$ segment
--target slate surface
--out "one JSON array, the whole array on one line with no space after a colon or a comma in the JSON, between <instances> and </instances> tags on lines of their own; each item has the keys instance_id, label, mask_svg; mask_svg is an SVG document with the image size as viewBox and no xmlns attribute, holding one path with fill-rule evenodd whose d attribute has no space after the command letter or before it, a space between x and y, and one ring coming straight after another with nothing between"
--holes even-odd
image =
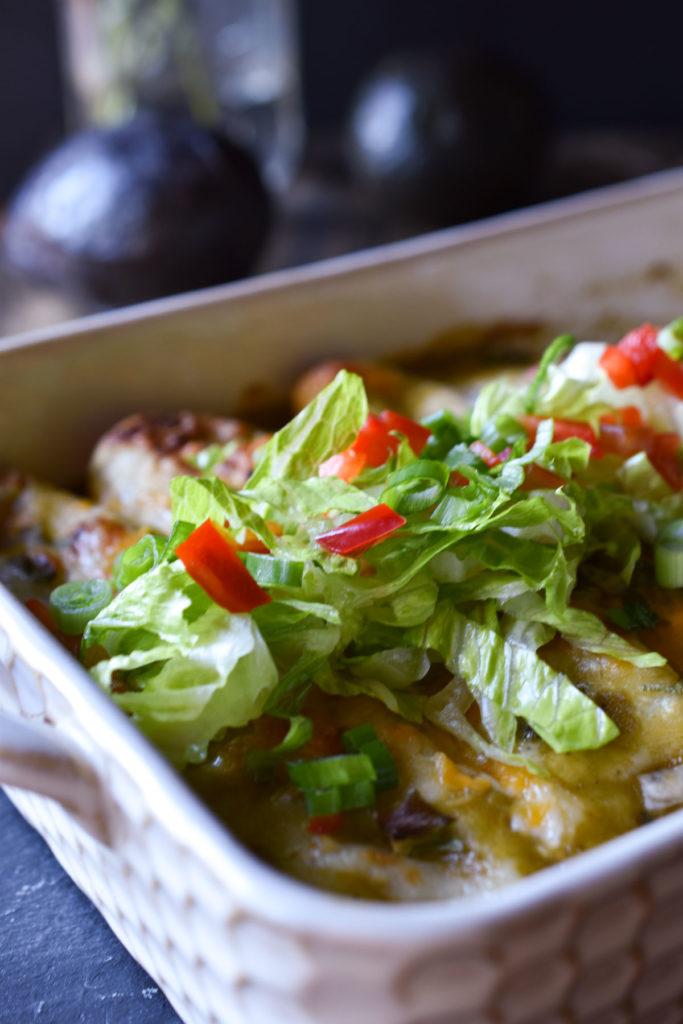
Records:
<instances>
[{"instance_id":1,"label":"slate surface","mask_svg":"<svg viewBox=\"0 0 683 1024\"><path fill-rule=\"evenodd\" d=\"M119 943L95 908L65 874L39 836L22 818L0 789L0 1024L181 1024L158 987Z\"/></svg>"}]
</instances>

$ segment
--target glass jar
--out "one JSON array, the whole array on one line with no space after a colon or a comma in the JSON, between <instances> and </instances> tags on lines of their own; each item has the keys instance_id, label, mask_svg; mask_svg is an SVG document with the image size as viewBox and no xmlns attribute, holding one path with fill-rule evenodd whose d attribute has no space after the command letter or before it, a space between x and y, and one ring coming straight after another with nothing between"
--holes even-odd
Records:
<instances>
[{"instance_id":1,"label":"glass jar","mask_svg":"<svg viewBox=\"0 0 683 1024\"><path fill-rule=\"evenodd\" d=\"M191 114L198 122L222 129L254 154L269 187L283 192L296 172L302 151L304 132L301 104L295 0L61 0L66 79L69 87L69 111L72 127L121 122L142 106L177 109Z\"/></svg>"}]
</instances>

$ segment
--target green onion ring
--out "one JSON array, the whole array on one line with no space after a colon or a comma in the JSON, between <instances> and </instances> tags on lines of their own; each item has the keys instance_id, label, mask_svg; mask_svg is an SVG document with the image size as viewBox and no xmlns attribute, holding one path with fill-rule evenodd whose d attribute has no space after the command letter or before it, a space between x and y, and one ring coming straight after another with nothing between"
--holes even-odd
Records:
<instances>
[{"instance_id":1,"label":"green onion ring","mask_svg":"<svg viewBox=\"0 0 683 1024\"><path fill-rule=\"evenodd\" d=\"M424 511L438 502L446 489L450 475L450 469L441 461L419 459L414 462L390 474L387 480L387 485L380 500L402 515Z\"/></svg>"},{"instance_id":2,"label":"green onion ring","mask_svg":"<svg viewBox=\"0 0 683 1024\"><path fill-rule=\"evenodd\" d=\"M161 560L167 545L167 539L147 533L137 542L117 555L113 565L113 580L117 590L120 591L148 571L158 565Z\"/></svg>"},{"instance_id":3,"label":"green onion ring","mask_svg":"<svg viewBox=\"0 0 683 1024\"><path fill-rule=\"evenodd\" d=\"M279 586L300 587L303 580L304 562L282 559L269 555L257 553L247 553L242 555L242 561L258 584L263 587L270 586Z\"/></svg>"},{"instance_id":4,"label":"green onion ring","mask_svg":"<svg viewBox=\"0 0 683 1024\"><path fill-rule=\"evenodd\" d=\"M50 595L50 607L57 626L62 632L71 635L81 634L88 623L105 607L111 602L113 594L112 584L106 579L92 579L84 581L71 581L57 587Z\"/></svg>"},{"instance_id":5,"label":"green onion ring","mask_svg":"<svg viewBox=\"0 0 683 1024\"><path fill-rule=\"evenodd\" d=\"M374 782L376 775L371 759L365 754L350 753L311 760L288 762L287 767L291 780L302 790L320 790L370 780Z\"/></svg>"}]
</instances>

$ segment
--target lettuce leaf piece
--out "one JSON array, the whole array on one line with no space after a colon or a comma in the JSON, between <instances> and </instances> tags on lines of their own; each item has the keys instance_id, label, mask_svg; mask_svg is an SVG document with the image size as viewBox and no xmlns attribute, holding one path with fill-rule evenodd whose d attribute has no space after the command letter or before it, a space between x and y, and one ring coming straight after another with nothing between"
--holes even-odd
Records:
<instances>
[{"instance_id":1,"label":"lettuce leaf piece","mask_svg":"<svg viewBox=\"0 0 683 1024\"><path fill-rule=\"evenodd\" d=\"M444 659L446 665L454 674L463 678L474 695L481 693L503 710L526 720L543 739L557 752L598 748L618 736L618 729L608 716L586 696L564 675L552 669L528 646L505 637L488 625L476 622L448 604L442 603L431 621L424 629L420 646L436 650Z\"/></svg>"},{"instance_id":2,"label":"lettuce leaf piece","mask_svg":"<svg viewBox=\"0 0 683 1024\"><path fill-rule=\"evenodd\" d=\"M546 388L538 397L535 403L534 412L537 416L584 421L589 423L594 430L598 430L600 417L611 410L611 406L602 396L598 380L579 380L569 375L566 364L549 366Z\"/></svg>"},{"instance_id":3,"label":"lettuce leaf piece","mask_svg":"<svg viewBox=\"0 0 683 1024\"><path fill-rule=\"evenodd\" d=\"M632 502L627 496L602 488L590 488L583 491L574 491L582 505L583 516L586 524L586 541L583 552L584 563L597 552L607 557L614 568L612 572L589 563L584 566L584 576L596 585L608 591L622 588L630 582L642 549L641 543L634 520ZM616 588L610 580L614 575L618 577L619 583Z\"/></svg>"},{"instance_id":4,"label":"lettuce leaf piece","mask_svg":"<svg viewBox=\"0 0 683 1024\"><path fill-rule=\"evenodd\" d=\"M374 602L367 608L366 615L369 621L397 627L408 627L418 625L424 622L433 614L438 598L438 584L427 574L423 572L416 576L384 601Z\"/></svg>"},{"instance_id":5,"label":"lettuce leaf piece","mask_svg":"<svg viewBox=\"0 0 683 1024\"><path fill-rule=\"evenodd\" d=\"M484 385L477 397L471 411L468 424L471 439L481 437L489 423L496 420L500 416L508 416L516 418L525 412L524 403L524 393L515 385L503 376Z\"/></svg>"},{"instance_id":6,"label":"lettuce leaf piece","mask_svg":"<svg viewBox=\"0 0 683 1024\"><path fill-rule=\"evenodd\" d=\"M257 488L249 487L242 492L243 497L258 502L264 502L277 514L268 516L283 524L290 520L295 527L303 518L319 516L332 511L358 514L375 506L378 502L359 488L336 477L312 477L305 480L274 479L261 481Z\"/></svg>"},{"instance_id":7,"label":"lettuce leaf piece","mask_svg":"<svg viewBox=\"0 0 683 1024\"><path fill-rule=\"evenodd\" d=\"M565 334L554 339L546 348L542 355L535 375L526 392L524 402L526 411L530 413L534 410L539 392L546 383L550 368L555 363L575 346L575 339L573 335Z\"/></svg>"},{"instance_id":8,"label":"lettuce leaf piece","mask_svg":"<svg viewBox=\"0 0 683 1024\"><path fill-rule=\"evenodd\" d=\"M315 682L325 692L334 695L349 697L360 696L369 696L380 701L390 710L413 722L418 723L422 721L422 710L427 698L421 695L405 691L396 681L395 677L391 678L391 684L386 683L387 666L376 664L376 673L368 671L367 675L350 675L347 669L338 670L329 663L319 674Z\"/></svg>"},{"instance_id":9,"label":"lettuce leaf piece","mask_svg":"<svg viewBox=\"0 0 683 1024\"><path fill-rule=\"evenodd\" d=\"M112 656L91 668L91 673L102 688L110 690L115 674L122 674L132 689L111 694L115 702L132 716L144 733L177 765L204 760L209 742L227 727L238 727L259 716L279 677L272 656L250 615L232 615L209 600L207 607L180 562L162 564L134 581L112 601L103 614L90 621L84 640L86 646L101 642Z\"/></svg>"},{"instance_id":10,"label":"lettuce leaf piece","mask_svg":"<svg viewBox=\"0 0 683 1024\"><path fill-rule=\"evenodd\" d=\"M515 766L522 766L540 776L547 776L548 772L523 755L504 748L486 740L472 725L466 717L466 712L472 702L472 697L464 682L455 676L445 687L426 701L423 708L424 718L450 733L486 758Z\"/></svg>"},{"instance_id":11,"label":"lettuce leaf piece","mask_svg":"<svg viewBox=\"0 0 683 1024\"><path fill-rule=\"evenodd\" d=\"M597 615L582 609L569 607L560 615L554 614L537 594L527 593L504 602L502 606L503 610L514 618L543 623L553 627L571 644L583 650L598 654L603 654L645 668L666 665L666 659L656 652L642 650L608 629Z\"/></svg>"},{"instance_id":12,"label":"lettuce leaf piece","mask_svg":"<svg viewBox=\"0 0 683 1024\"><path fill-rule=\"evenodd\" d=\"M200 477L178 476L171 480L170 487L173 518L191 523L197 527L208 518L222 526L228 519L231 529L236 532L248 528L271 550L275 545L275 539L265 520L255 508L253 500L229 488L227 484L216 477Z\"/></svg>"},{"instance_id":13,"label":"lettuce leaf piece","mask_svg":"<svg viewBox=\"0 0 683 1024\"><path fill-rule=\"evenodd\" d=\"M371 678L378 680L393 689L402 690L425 677L430 667L429 659L424 651L408 647L396 647L377 652L366 657L346 658L340 663L350 668L353 677L360 680Z\"/></svg>"},{"instance_id":14,"label":"lettuce leaf piece","mask_svg":"<svg viewBox=\"0 0 683 1024\"><path fill-rule=\"evenodd\" d=\"M252 615L278 666L288 670L301 658L327 658L340 647L342 634L341 617L337 609L328 605L285 599L279 599L255 609Z\"/></svg>"},{"instance_id":15,"label":"lettuce leaf piece","mask_svg":"<svg viewBox=\"0 0 683 1024\"><path fill-rule=\"evenodd\" d=\"M513 577L522 581L526 588L536 591L545 590L547 603L559 612L565 607L576 580L576 560L568 560L567 551L561 544L549 545L511 535L501 530L489 530L480 535L459 541L455 547L456 553L475 559L487 569L496 571L507 570L513 573Z\"/></svg>"},{"instance_id":16,"label":"lettuce leaf piece","mask_svg":"<svg viewBox=\"0 0 683 1024\"><path fill-rule=\"evenodd\" d=\"M329 385L314 398L298 415L272 437L260 451L256 468L249 481L249 490L255 490L267 479L305 480L315 474L320 463L332 455L349 447L367 418L368 404L363 382L359 376L342 370Z\"/></svg>"},{"instance_id":17,"label":"lettuce leaf piece","mask_svg":"<svg viewBox=\"0 0 683 1024\"><path fill-rule=\"evenodd\" d=\"M578 472L586 469L591 455L591 446L585 441L579 438L569 438L565 440L549 444L545 450L538 455L537 461L539 465L564 478L568 479Z\"/></svg>"}]
</instances>

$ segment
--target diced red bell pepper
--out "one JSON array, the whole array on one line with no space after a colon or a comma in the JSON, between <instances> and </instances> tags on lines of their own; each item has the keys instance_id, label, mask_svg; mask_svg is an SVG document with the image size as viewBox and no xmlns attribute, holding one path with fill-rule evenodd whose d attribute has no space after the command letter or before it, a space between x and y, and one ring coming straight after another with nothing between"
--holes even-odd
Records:
<instances>
[{"instance_id":1,"label":"diced red bell pepper","mask_svg":"<svg viewBox=\"0 0 683 1024\"><path fill-rule=\"evenodd\" d=\"M591 445L591 456L600 457L603 453L595 431L587 422L565 419L554 419L553 442L559 442L575 437L585 441ZM532 444L535 440L537 429L543 418L526 414L518 418L529 434Z\"/></svg>"},{"instance_id":2,"label":"diced red bell pepper","mask_svg":"<svg viewBox=\"0 0 683 1024\"><path fill-rule=\"evenodd\" d=\"M650 443L647 453L651 463L674 491L680 491L683 487L683 463L681 459L682 445L681 439L677 433L656 433Z\"/></svg>"},{"instance_id":3,"label":"diced red bell pepper","mask_svg":"<svg viewBox=\"0 0 683 1024\"><path fill-rule=\"evenodd\" d=\"M318 544L334 554L356 556L378 543L405 524L406 520L386 504L378 504L337 528L320 535L316 539Z\"/></svg>"},{"instance_id":4,"label":"diced red bell pepper","mask_svg":"<svg viewBox=\"0 0 683 1024\"><path fill-rule=\"evenodd\" d=\"M632 363L637 383L642 386L650 382L654 377L655 360L660 349L657 343L658 328L646 323L626 334L618 343L617 347Z\"/></svg>"},{"instance_id":5,"label":"diced red bell pepper","mask_svg":"<svg viewBox=\"0 0 683 1024\"><path fill-rule=\"evenodd\" d=\"M616 410L617 416L619 421L626 427L643 426L644 424L643 418L641 413L637 406L625 406Z\"/></svg>"},{"instance_id":6,"label":"diced red bell pepper","mask_svg":"<svg viewBox=\"0 0 683 1024\"><path fill-rule=\"evenodd\" d=\"M670 357L664 350L658 348L654 363L654 376L662 385L667 390L680 399L683 399L683 365Z\"/></svg>"},{"instance_id":7,"label":"diced red bell pepper","mask_svg":"<svg viewBox=\"0 0 683 1024\"><path fill-rule=\"evenodd\" d=\"M526 469L525 478L520 488L523 491L528 491L544 489L551 489L555 490L567 482L564 478L542 467L535 463L531 463Z\"/></svg>"},{"instance_id":8,"label":"diced red bell pepper","mask_svg":"<svg viewBox=\"0 0 683 1024\"><path fill-rule=\"evenodd\" d=\"M396 453L400 444L399 438L390 432L390 430L380 417L370 413L365 423L359 432L351 447L365 457L366 465L373 467L382 465L391 455Z\"/></svg>"},{"instance_id":9,"label":"diced red bell pepper","mask_svg":"<svg viewBox=\"0 0 683 1024\"><path fill-rule=\"evenodd\" d=\"M480 440L476 440L469 445L471 451L482 459L490 469L500 464L503 460L500 456L492 451L485 443Z\"/></svg>"},{"instance_id":10,"label":"diced red bell pepper","mask_svg":"<svg viewBox=\"0 0 683 1024\"><path fill-rule=\"evenodd\" d=\"M630 357L625 354L617 345L610 345L605 350L599 361L599 365L605 370L614 386L621 389L639 384L635 366Z\"/></svg>"},{"instance_id":11,"label":"diced red bell pepper","mask_svg":"<svg viewBox=\"0 0 683 1024\"><path fill-rule=\"evenodd\" d=\"M615 454L625 458L629 458L641 451L647 451L655 434L653 428L643 425L628 425L624 423L617 423L601 422L599 440L603 452L607 454Z\"/></svg>"},{"instance_id":12,"label":"diced red bell pepper","mask_svg":"<svg viewBox=\"0 0 683 1024\"><path fill-rule=\"evenodd\" d=\"M175 548L175 553L183 563L188 573L208 594L217 604L233 613L245 613L271 601L270 595L257 584L238 556L234 543L219 526L208 519Z\"/></svg>"},{"instance_id":13,"label":"diced red bell pepper","mask_svg":"<svg viewBox=\"0 0 683 1024\"><path fill-rule=\"evenodd\" d=\"M388 430L400 433L405 437L415 455L419 456L431 435L431 431L414 420L390 410L384 410L379 417L380 421L385 424Z\"/></svg>"},{"instance_id":14,"label":"diced red bell pepper","mask_svg":"<svg viewBox=\"0 0 683 1024\"><path fill-rule=\"evenodd\" d=\"M320 477L336 476L348 483L358 476L366 466L366 458L351 447L330 457L319 465L318 472Z\"/></svg>"},{"instance_id":15,"label":"diced red bell pepper","mask_svg":"<svg viewBox=\"0 0 683 1024\"><path fill-rule=\"evenodd\" d=\"M431 434L429 430L413 420L390 410L385 410L378 416L371 412L352 444L346 449L332 456L320 464L318 471L320 477L336 476L348 482L356 478L366 466L377 467L382 465L399 450L400 442L399 433L405 436L414 453L419 456Z\"/></svg>"},{"instance_id":16,"label":"diced red bell pepper","mask_svg":"<svg viewBox=\"0 0 683 1024\"><path fill-rule=\"evenodd\" d=\"M465 486L469 485L470 482L467 477L458 471L453 471L449 478L449 487Z\"/></svg>"},{"instance_id":17,"label":"diced red bell pepper","mask_svg":"<svg viewBox=\"0 0 683 1024\"><path fill-rule=\"evenodd\" d=\"M307 830L310 834L317 835L331 835L337 833L341 828L343 824L343 812L334 814L314 817L310 818L307 824Z\"/></svg>"}]
</instances>

